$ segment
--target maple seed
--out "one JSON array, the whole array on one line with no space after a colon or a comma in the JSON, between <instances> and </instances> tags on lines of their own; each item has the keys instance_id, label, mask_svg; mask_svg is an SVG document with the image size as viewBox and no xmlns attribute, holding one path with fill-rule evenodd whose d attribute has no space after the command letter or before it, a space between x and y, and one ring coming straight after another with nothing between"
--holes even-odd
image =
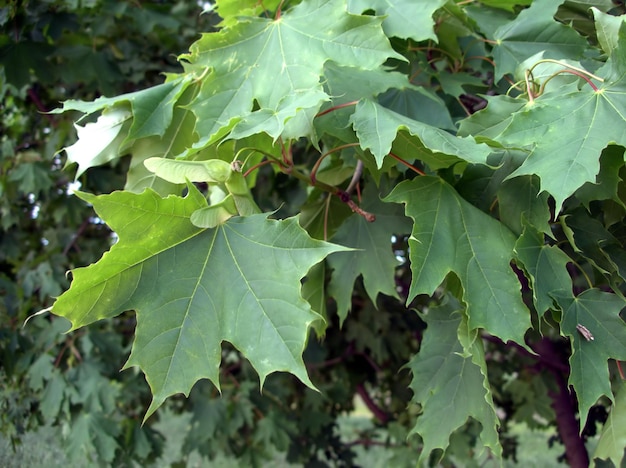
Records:
<instances>
[{"instance_id":1,"label":"maple seed","mask_svg":"<svg viewBox=\"0 0 626 468\"><path fill-rule=\"evenodd\" d=\"M580 324L577 324L576 327L577 331L588 341L593 341L594 337L590 331L584 326Z\"/></svg>"}]
</instances>

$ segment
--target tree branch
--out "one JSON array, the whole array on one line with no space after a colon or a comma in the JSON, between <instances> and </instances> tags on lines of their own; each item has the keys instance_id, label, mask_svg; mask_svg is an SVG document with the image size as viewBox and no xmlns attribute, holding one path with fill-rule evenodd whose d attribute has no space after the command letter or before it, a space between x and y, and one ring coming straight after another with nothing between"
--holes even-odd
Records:
<instances>
[{"instance_id":1,"label":"tree branch","mask_svg":"<svg viewBox=\"0 0 626 468\"><path fill-rule=\"evenodd\" d=\"M580 427L579 420L576 419L577 407L574 396L570 393L565 375L553 367L546 367L553 375L558 388L557 392L552 391L548 393L552 400L552 405L555 411L557 427L560 436L565 448L566 456L569 466L573 468L587 468L589 465L589 456L580 433ZM556 348L554 342L547 338L544 338L536 344L534 348L545 360L555 362L562 362L563 358Z\"/></svg>"}]
</instances>

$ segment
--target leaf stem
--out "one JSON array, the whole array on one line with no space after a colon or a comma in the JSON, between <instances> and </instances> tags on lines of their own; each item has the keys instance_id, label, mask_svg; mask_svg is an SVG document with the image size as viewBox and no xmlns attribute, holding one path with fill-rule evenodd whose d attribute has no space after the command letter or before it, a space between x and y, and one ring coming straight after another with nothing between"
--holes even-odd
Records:
<instances>
[{"instance_id":1,"label":"leaf stem","mask_svg":"<svg viewBox=\"0 0 626 468\"><path fill-rule=\"evenodd\" d=\"M336 152L350 147L359 146L359 143L346 143L348 144L341 145L337 147L333 148L322 155L316 162L311 170L310 177L312 185L316 185L316 174L322 161L329 155Z\"/></svg>"},{"instance_id":2,"label":"leaf stem","mask_svg":"<svg viewBox=\"0 0 626 468\"><path fill-rule=\"evenodd\" d=\"M327 114L340 109L343 108L353 106L355 105L360 101L356 100L334 106L330 108L320 112L314 116L316 117L314 118L320 117Z\"/></svg>"},{"instance_id":3,"label":"leaf stem","mask_svg":"<svg viewBox=\"0 0 626 468\"><path fill-rule=\"evenodd\" d=\"M564 69L557 72L548 77L542 84L539 91L539 95L542 94L548 82L555 77L563 73L567 73L575 75L579 77L588 83L596 93L599 89L591 80L588 76L577 71L573 70Z\"/></svg>"},{"instance_id":4,"label":"leaf stem","mask_svg":"<svg viewBox=\"0 0 626 468\"><path fill-rule=\"evenodd\" d=\"M266 159L253 166L243 173L243 176L246 177L252 172L265 165L270 164L274 164L278 165L282 168L284 167L281 162L273 159Z\"/></svg>"},{"instance_id":5,"label":"leaf stem","mask_svg":"<svg viewBox=\"0 0 626 468\"><path fill-rule=\"evenodd\" d=\"M398 156L393 153L389 153L389 156L396 160L402 164L409 168L418 174L423 176L426 175L423 171L414 166Z\"/></svg>"},{"instance_id":6,"label":"leaf stem","mask_svg":"<svg viewBox=\"0 0 626 468\"><path fill-rule=\"evenodd\" d=\"M574 66L562 61L553 59L541 59L531 67L531 70L535 68L538 64L543 63L553 63L558 64L562 66L567 69L575 71L590 78L595 79L601 82L604 82L604 79L593 74L584 69Z\"/></svg>"},{"instance_id":7,"label":"leaf stem","mask_svg":"<svg viewBox=\"0 0 626 468\"><path fill-rule=\"evenodd\" d=\"M346 190L347 193L351 193L357 185L361 177L363 169L363 161L359 159L358 161L357 159L357 164L351 180L349 185Z\"/></svg>"}]
</instances>

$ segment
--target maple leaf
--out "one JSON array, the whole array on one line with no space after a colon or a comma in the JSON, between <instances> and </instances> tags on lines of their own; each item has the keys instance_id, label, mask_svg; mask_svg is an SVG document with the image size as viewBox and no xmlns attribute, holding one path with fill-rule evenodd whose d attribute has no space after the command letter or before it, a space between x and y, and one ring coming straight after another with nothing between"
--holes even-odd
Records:
<instances>
[{"instance_id":1,"label":"maple leaf","mask_svg":"<svg viewBox=\"0 0 626 468\"><path fill-rule=\"evenodd\" d=\"M401 206L382 202L378 199L377 191L368 188L364 193L361 209L377 216L375 222L368 222L362 215L352 214L341 226L332 239L335 243L356 249L349 252L339 252L328 256L328 264L334 270L329 287L329 294L336 299L338 316L343 321L351 308L351 299L355 279L362 274L365 289L375 305L378 294L382 293L397 298L395 278L395 270L400 262L395 258L391 246L392 235L407 233L411 231L411 221L403 215Z\"/></svg>"},{"instance_id":2,"label":"maple leaf","mask_svg":"<svg viewBox=\"0 0 626 468\"><path fill-rule=\"evenodd\" d=\"M91 102L72 100L64 101L62 109L55 109L50 113L60 113L72 110L82 112L86 116L102 111L96 122L88 123L84 126L75 125L78 137L76 143L65 148L69 163L76 162L79 166L75 177L79 177L88 168L104 164L124 155L130 143L148 137L163 137L172 122L175 106L173 105L184 92L191 82L190 77L178 77L161 84L147 89L110 98L101 97Z\"/></svg>"},{"instance_id":3,"label":"maple leaf","mask_svg":"<svg viewBox=\"0 0 626 468\"><path fill-rule=\"evenodd\" d=\"M573 29L557 21L553 18L559 6L565 0L534 0L528 9L522 10L515 19L507 22L498 28L490 39L496 41L493 52L494 60L496 64L495 75L496 81L508 73L513 73L520 63L537 53L543 52L546 58L559 59L563 58L576 59L581 58L587 47L587 41Z\"/></svg>"},{"instance_id":4,"label":"maple leaf","mask_svg":"<svg viewBox=\"0 0 626 468\"><path fill-rule=\"evenodd\" d=\"M553 295L557 293L567 295L572 293L572 282L566 267L571 260L564 252L556 247L545 245L543 235L532 227L527 226L515 245L516 258L522 263L531 283L534 303L540 317L548 310L553 308L554 300Z\"/></svg>"},{"instance_id":5,"label":"maple leaf","mask_svg":"<svg viewBox=\"0 0 626 468\"><path fill-rule=\"evenodd\" d=\"M459 138L443 130L409 118L386 108L375 102L365 99L358 103L355 110L350 119L362 148L370 150L375 157L378 168L382 167L385 156L393 149L394 153L409 160L420 159L435 168L447 167L461 160L485 165L487 158L491 151L486 145L476 143L473 138Z\"/></svg>"},{"instance_id":6,"label":"maple leaf","mask_svg":"<svg viewBox=\"0 0 626 468\"><path fill-rule=\"evenodd\" d=\"M90 122L83 126L74 124L78 138L77 142L65 149L67 156L67 164L77 163L78 167L75 178L77 178L90 167L107 163L120 156L122 144L126 140L132 117L130 111L122 107L110 108L100 116L96 122Z\"/></svg>"},{"instance_id":7,"label":"maple leaf","mask_svg":"<svg viewBox=\"0 0 626 468\"><path fill-rule=\"evenodd\" d=\"M531 102L513 115L508 125L496 139L504 144L531 147L530 154L521 166L509 176L537 174L541 180L541 189L551 194L556 202L556 212L560 211L563 201L587 182L595 183L600 167L600 157L602 150L610 144L626 146L626 127L615 122L623 122L626 117L626 79L621 60L616 52L599 73L605 77L605 81L597 91L588 85L582 88L562 95L550 93Z\"/></svg>"},{"instance_id":8,"label":"maple leaf","mask_svg":"<svg viewBox=\"0 0 626 468\"><path fill-rule=\"evenodd\" d=\"M506 341L511 339L522 344L524 334L530 326L529 313L521 300L520 285L509 264L513 255L515 236L503 225L467 202L449 185L439 178L424 176L400 183L384 200L406 204L406 214L415 221L409 242L412 278L407 303L420 294L432 294L450 272L454 272L460 280L463 287L463 299L466 305L471 329L482 328Z\"/></svg>"},{"instance_id":9,"label":"maple leaf","mask_svg":"<svg viewBox=\"0 0 626 468\"><path fill-rule=\"evenodd\" d=\"M487 369L481 340L473 340L468 350L464 350L458 338L467 333L467 324L461 312L462 308L453 298L448 297L443 304L429 310L428 314L420 314L428 327L425 333L420 352L412 358L407 367L414 374L410 386L414 394L412 401L420 405L422 410L411 433L417 433L422 437L424 445L420 455L420 461L428 457L433 450L438 448L445 450L449 444L449 438L452 433L466 423L470 417L481 423L482 427L480 438L484 445L491 448L497 458L501 456L501 447L498 440L497 428L499 423L487 378ZM471 351L471 356L464 356L464 351Z\"/></svg>"},{"instance_id":10,"label":"maple leaf","mask_svg":"<svg viewBox=\"0 0 626 468\"><path fill-rule=\"evenodd\" d=\"M539 180L535 177L519 177L503 181L498 191L498 207L500 220L506 225L516 234L521 234L525 224L531 225L547 235L552 235L549 222L551 217L548 204L548 195L545 193L539 194Z\"/></svg>"},{"instance_id":11,"label":"maple leaf","mask_svg":"<svg viewBox=\"0 0 626 468\"><path fill-rule=\"evenodd\" d=\"M70 319L74 329L100 319L115 316L126 310L134 309L137 313L137 331L131 354L125 367L138 366L143 370L153 392L153 400L146 414L147 419L169 395L182 392L187 395L197 379L208 378L219 388L218 370L221 359L221 341L229 341L247 357L260 376L261 386L269 372L288 371L313 388L301 358L310 325L320 318L302 297L300 280L312 266L342 247L311 239L293 218L279 221L267 219L267 214L232 218L215 229L199 229L190 222L191 213L206 205L206 200L191 185L188 197L169 196L163 199L149 189L141 194L120 192L99 196L80 194L119 235L119 242L94 265L74 270L72 286L53 305L52 312Z\"/></svg>"},{"instance_id":12,"label":"maple leaf","mask_svg":"<svg viewBox=\"0 0 626 468\"><path fill-rule=\"evenodd\" d=\"M626 384L623 382L616 385L617 389L614 404L607 420L604 426L592 458L609 459L613 462L614 466L621 466L621 462L624 458L624 447L626 447Z\"/></svg>"},{"instance_id":13,"label":"maple leaf","mask_svg":"<svg viewBox=\"0 0 626 468\"><path fill-rule=\"evenodd\" d=\"M626 305L625 301L617 295L600 291L596 289L588 289L576 297L560 293L553 294L563 313L561 324L562 332L570 337L572 350L570 361L571 372L569 382L576 392L581 420L580 427L584 428L589 408L603 395L613 400L607 361L611 358L618 360L626 360L626 323L620 318L619 313ZM591 334L587 337L579 331L581 325Z\"/></svg>"},{"instance_id":14,"label":"maple leaf","mask_svg":"<svg viewBox=\"0 0 626 468\"><path fill-rule=\"evenodd\" d=\"M359 67L365 69L377 69L390 57L406 60L394 51L382 30L380 18L352 15L345 11L345 4L340 0L313 0L299 4L275 20L260 18L240 18L238 23L217 33L204 34L181 58L189 63L186 68L197 70L210 70L194 103L188 107L197 115L198 123L197 130L201 137L194 145L194 149L202 148L237 125L241 136L256 131L264 131L274 138L279 137L287 125L287 137L296 137L310 134L312 130L312 118L328 96L323 90L321 79L325 62L331 60L342 66ZM259 109L253 112L255 102Z\"/></svg>"},{"instance_id":15,"label":"maple leaf","mask_svg":"<svg viewBox=\"0 0 626 468\"><path fill-rule=\"evenodd\" d=\"M374 10L378 16L384 16L383 27L386 34L390 37L394 36L406 39L410 38L416 41L422 41L430 39L437 40L433 27L435 23L432 17L434 12L445 4L447 0L423 0L419 1L407 0L396 0L391 2L387 0L348 0L348 10L359 14L367 10Z\"/></svg>"}]
</instances>

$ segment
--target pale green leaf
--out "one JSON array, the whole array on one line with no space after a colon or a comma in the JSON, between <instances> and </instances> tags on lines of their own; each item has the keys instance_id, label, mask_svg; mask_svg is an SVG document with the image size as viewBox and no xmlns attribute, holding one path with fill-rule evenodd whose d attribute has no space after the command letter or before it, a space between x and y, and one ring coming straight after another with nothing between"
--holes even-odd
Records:
<instances>
[{"instance_id":1,"label":"pale green leaf","mask_svg":"<svg viewBox=\"0 0 626 468\"><path fill-rule=\"evenodd\" d=\"M404 148L399 156L412 160L421 159L434 166L440 165L445 167L459 161L467 161L472 163L485 164L490 151L486 145L478 144L470 137L466 138L458 138L443 130L414 120L385 108L379 104L370 100L363 100L358 103L355 110L350 119L359 139L362 148L370 150L375 157L378 167L382 167L384 158L391 150L396 138L410 141L400 142L400 146ZM400 129L407 130L404 135L397 136Z\"/></svg>"},{"instance_id":2,"label":"pale green leaf","mask_svg":"<svg viewBox=\"0 0 626 468\"><path fill-rule=\"evenodd\" d=\"M572 352L570 359L570 373L569 384L573 386L577 396L581 422L581 429L585 424L589 408L594 405L601 396L606 396L613 401L607 359L626 360L626 324L619 316L620 311L626 306L626 302L616 295L594 289L585 291L575 298L569 295L553 294L563 312L561 324L562 333L570 337ZM591 339L585 338L576 326L584 326L591 334Z\"/></svg>"},{"instance_id":3,"label":"pale green leaf","mask_svg":"<svg viewBox=\"0 0 626 468\"><path fill-rule=\"evenodd\" d=\"M122 107L114 107L102 113L96 122L87 123L85 126L75 125L78 141L65 149L68 164L73 163L78 164L76 179L85 171L91 167L104 164L120 156L122 143L126 140L132 118L131 112Z\"/></svg>"},{"instance_id":4,"label":"pale green leaf","mask_svg":"<svg viewBox=\"0 0 626 468\"><path fill-rule=\"evenodd\" d=\"M281 0L264 0L262 3L258 0L216 0L217 13L223 20L219 26L226 27L236 24L239 18L246 16L259 16L263 13L273 12L282 3Z\"/></svg>"},{"instance_id":5,"label":"pale green leaf","mask_svg":"<svg viewBox=\"0 0 626 468\"><path fill-rule=\"evenodd\" d=\"M194 161L174 160L163 158L150 158L143 161L146 168L160 177L172 183L181 184L187 181L196 182L223 183L230 177L233 171L230 164L219 159L213 159L205 161Z\"/></svg>"},{"instance_id":6,"label":"pale green leaf","mask_svg":"<svg viewBox=\"0 0 626 468\"><path fill-rule=\"evenodd\" d=\"M191 82L190 77L181 77L153 87L131 93L120 95L112 98L101 97L89 102L73 100L64 101L62 109L54 109L51 113L59 113L71 110L76 110L88 115L98 111L119 107L124 108L130 104L133 120L127 136L128 140L132 140L155 135L162 136L171 123L174 109L173 104L185 90Z\"/></svg>"},{"instance_id":7,"label":"pale green leaf","mask_svg":"<svg viewBox=\"0 0 626 468\"><path fill-rule=\"evenodd\" d=\"M595 7L591 7L594 17L596 30L598 41L606 54L611 54L618 46L618 36L620 28L626 21L626 16L616 16L604 13Z\"/></svg>"},{"instance_id":8,"label":"pale green leaf","mask_svg":"<svg viewBox=\"0 0 626 468\"><path fill-rule=\"evenodd\" d=\"M506 341L511 340L524 344L523 335L530 326L530 316L521 299L520 284L510 266L516 237L503 225L467 202L449 185L439 178L423 176L400 183L384 201L406 203L406 214L414 219L414 227L409 240L412 280L408 298L409 302L419 294L433 294L449 273L456 273L463 287L463 300L467 305L470 328L482 328Z\"/></svg>"},{"instance_id":9,"label":"pale green leaf","mask_svg":"<svg viewBox=\"0 0 626 468\"><path fill-rule=\"evenodd\" d=\"M134 141L130 149L131 159L125 186L125 190L141 193L145 188L151 188L161 195L165 196L170 193L175 193L175 185L166 181L147 169L144 164L145 160L152 157L173 158L181 154L192 145L197 138L195 131L195 115L184 107L197 91L197 85L187 87L176 103L169 103L173 108L172 117L163 136L155 135L138 139ZM165 107L162 111L167 112Z\"/></svg>"},{"instance_id":10,"label":"pale green leaf","mask_svg":"<svg viewBox=\"0 0 626 468\"><path fill-rule=\"evenodd\" d=\"M392 37L409 38L419 42L430 39L436 41L437 37L434 31L434 24L433 13L445 4L447 0L348 0L348 10L353 13L361 14L367 10L374 10L378 16L384 16L383 28L387 36Z\"/></svg>"},{"instance_id":11,"label":"pale green leaf","mask_svg":"<svg viewBox=\"0 0 626 468\"><path fill-rule=\"evenodd\" d=\"M420 405L422 410L411 433L418 433L422 438L424 443L419 461L426 460L433 450L438 449L444 450L448 447L450 435L465 424L470 417L481 423L482 429L480 435L481 445L491 448L496 457L502 456L497 430L499 424L489 385L482 341L474 339L471 348L471 356L462 357L463 348L456 334L467 330L467 326L462 323L461 307L456 301L450 300L441 306L430 309L428 313L420 316L428 325L418 354L414 356L406 367L414 374L410 386L414 394L412 401Z\"/></svg>"},{"instance_id":12,"label":"pale green leaf","mask_svg":"<svg viewBox=\"0 0 626 468\"><path fill-rule=\"evenodd\" d=\"M348 14L345 10L345 4L339 0L313 0L300 4L285 12L276 20L261 18L240 18L237 23L216 33L204 34L201 39L192 45L189 53L182 58L190 63L189 68L196 70L209 70L197 99L188 106L198 117L197 131L202 136L193 148L202 148L220 135L229 132L239 121L242 134L263 130L274 138L281 135L286 119L290 120L291 131L299 130L293 137L311 134L313 116L327 97L323 91L322 76L325 62L331 60L342 66L359 67L365 69L377 69L390 57L404 59L394 52L382 30L382 19ZM260 111L252 112L255 103Z\"/></svg>"},{"instance_id":13,"label":"pale green leaf","mask_svg":"<svg viewBox=\"0 0 626 468\"><path fill-rule=\"evenodd\" d=\"M302 360L302 355L311 323L320 318L302 297L300 280L314 264L341 247L310 239L294 218L280 221L268 220L266 214L232 218L215 229L199 229L189 221L191 213L207 204L201 194L191 186L187 198L173 196L163 199L148 189L140 195L123 192L100 196L81 194L82 198L93 204L96 211L119 235L119 241L97 264L75 270L71 288L55 302L52 311L71 320L74 329L133 308L137 314L137 331L131 355L125 367L138 366L144 371L153 393L153 400L145 417L153 413L167 397L176 393L187 394L198 379L208 378L219 388L218 372L221 359L221 341L229 341L247 357L259 374L262 385L268 374L277 371L290 371L306 384L312 386Z\"/></svg>"}]
</instances>

